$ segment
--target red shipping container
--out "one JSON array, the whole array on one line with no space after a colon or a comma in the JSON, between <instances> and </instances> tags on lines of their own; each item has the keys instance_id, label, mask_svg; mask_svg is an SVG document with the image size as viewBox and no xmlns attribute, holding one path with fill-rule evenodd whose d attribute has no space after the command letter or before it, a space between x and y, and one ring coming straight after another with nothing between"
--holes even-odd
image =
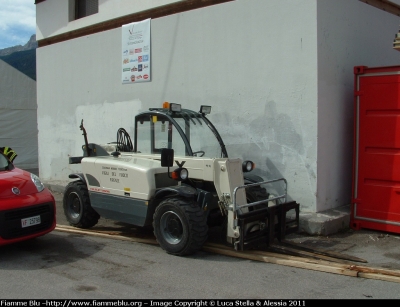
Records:
<instances>
[{"instance_id":1,"label":"red shipping container","mask_svg":"<svg viewBox=\"0 0 400 307\"><path fill-rule=\"evenodd\" d=\"M371 68L364 66L356 66L354 70L354 145L352 197L350 226L354 229L365 228L388 232L400 233L400 66L379 67Z\"/></svg>"}]
</instances>

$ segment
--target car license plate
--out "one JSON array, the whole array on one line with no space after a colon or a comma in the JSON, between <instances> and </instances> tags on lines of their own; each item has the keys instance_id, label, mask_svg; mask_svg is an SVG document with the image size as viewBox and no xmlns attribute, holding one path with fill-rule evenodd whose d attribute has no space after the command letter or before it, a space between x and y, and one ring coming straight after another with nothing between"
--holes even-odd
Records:
<instances>
[{"instance_id":1,"label":"car license plate","mask_svg":"<svg viewBox=\"0 0 400 307\"><path fill-rule=\"evenodd\" d=\"M27 218L21 219L21 224L22 228L23 228L39 224L41 223L41 219L39 214L38 216L35 216Z\"/></svg>"}]
</instances>

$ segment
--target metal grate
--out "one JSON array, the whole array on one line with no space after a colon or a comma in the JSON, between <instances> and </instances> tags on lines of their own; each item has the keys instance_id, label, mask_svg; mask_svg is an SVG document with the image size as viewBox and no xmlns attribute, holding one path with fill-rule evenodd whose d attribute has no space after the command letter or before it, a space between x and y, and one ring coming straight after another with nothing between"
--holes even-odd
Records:
<instances>
[{"instance_id":1,"label":"metal grate","mask_svg":"<svg viewBox=\"0 0 400 307\"><path fill-rule=\"evenodd\" d=\"M4 239L12 239L36 233L43 231L51 227L53 223L54 219L54 207L52 202L38 205L22 208L3 211L0 212L0 236ZM40 225L34 225L29 227L23 228L21 224L21 219L30 217L40 215L41 221Z\"/></svg>"}]
</instances>

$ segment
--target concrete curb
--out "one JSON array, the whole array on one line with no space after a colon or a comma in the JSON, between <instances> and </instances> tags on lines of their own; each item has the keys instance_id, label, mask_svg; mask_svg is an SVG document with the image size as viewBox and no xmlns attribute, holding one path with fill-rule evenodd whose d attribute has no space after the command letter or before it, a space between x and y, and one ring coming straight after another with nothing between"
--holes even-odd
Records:
<instances>
[{"instance_id":1,"label":"concrete curb","mask_svg":"<svg viewBox=\"0 0 400 307\"><path fill-rule=\"evenodd\" d=\"M300 231L306 233L310 235L316 235L327 236L350 229L350 204L342 207L329 210L319 213L304 213L300 212L299 221L300 219Z\"/></svg>"},{"instance_id":2,"label":"concrete curb","mask_svg":"<svg viewBox=\"0 0 400 307\"><path fill-rule=\"evenodd\" d=\"M64 193L65 188L69 181L46 181L42 180L43 184L51 191L55 193Z\"/></svg>"},{"instance_id":3,"label":"concrete curb","mask_svg":"<svg viewBox=\"0 0 400 307\"><path fill-rule=\"evenodd\" d=\"M314 213L300 212L299 218L300 222L299 233L305 233L309 235L326 236L332 235L349 229L350 223L350 204L342 207L337 208L318 213ZM66 185L71 181L43 181L46 187L51 191L55 193L63 193Z\"/></svg>"}]
</instances>

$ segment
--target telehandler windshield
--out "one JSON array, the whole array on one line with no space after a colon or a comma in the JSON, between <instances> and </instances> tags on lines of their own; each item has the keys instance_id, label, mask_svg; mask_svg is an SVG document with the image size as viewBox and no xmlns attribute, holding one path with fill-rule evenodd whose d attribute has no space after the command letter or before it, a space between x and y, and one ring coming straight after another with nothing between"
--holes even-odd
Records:
<instances>
[{"instance_id":1,"label":"telehandler windshield","mask_svg":"<svg viewBox=\"0 0 400 307\"><path fill-rule=\"evenodd\" d=\"M227 157L225 146L218 132L212 124L206 117L204 113L196 112L190 110L182 109L178 109L172 112L171 108L163 108L151 109L147 112L142 113L136 116L136 130L135 143L136 152L146 153L150 154L161 153L161 149L165 148L174 149L175 155L180 156L193 156L215 158Z\"/></svg>"}]
</instances>

